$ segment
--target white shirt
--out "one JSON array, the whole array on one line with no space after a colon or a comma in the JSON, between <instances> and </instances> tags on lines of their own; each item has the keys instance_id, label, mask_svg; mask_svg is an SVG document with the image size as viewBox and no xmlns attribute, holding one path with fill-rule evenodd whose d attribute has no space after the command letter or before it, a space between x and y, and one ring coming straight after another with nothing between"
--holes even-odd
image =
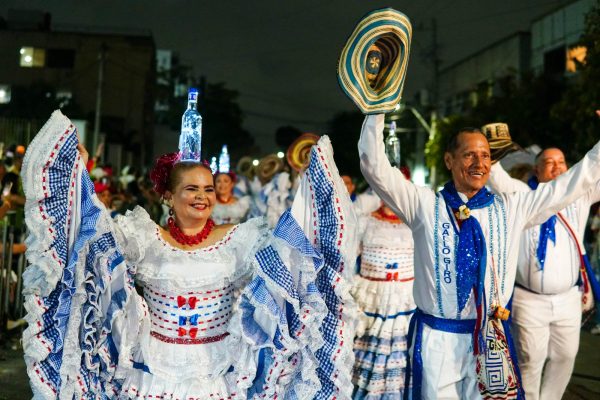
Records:
<instances>
[{"instance_id":1,"label":"white shirt","mask_svg":"<svg viewBox=\"0 0 600 400\"><path fill-rule=\"evenodd\" d=\"M535 292L545 294L553 294L564 293L577 284L581 263L578 248L567 228L561 220L557 219L555 227L555 244L549 239L547 243L546 256L543 270L541 269L537 256L541 224L524 231L521 240L517 268L516 282L521 285ZM578 241L581 245L591 204L600 200L600 180L596 185L590 189L582 196L562 210L560 212L576 235ZM511 178L498 162L492 167L488 185L496 192L524 192L531 191L530 187L522 181Z\"/></svg>"},{"instance_id":2,"label":"white shirt","mask_svg":"<svg viewBox=\"0 0 600 400\"><path fill-rule=\"evenodd\" d=\"M455 254L458 238L454 216L449 212L443 197L429 188L415 186L403 176L400 170L391 166L385 155L383 140L384 115L370 115L365 120L358 145L362 172L368 182L381 198L412 229L415 245L415 274L414 295L416 304L423 312L440 317L455 319L475 318L476 312L472 295L464 309L459 313L457 305ZM493 204L470 212L480 223L487 245L487 264L485 278L485 293L488 306L495 303L505 306L512 293L515 278L519 244L523 230L541 223L585 193L600 177L600 142L571 170L535 191L496 195ZM465 202L467 196L460 194Z\"/></svg>"}]
</instances>

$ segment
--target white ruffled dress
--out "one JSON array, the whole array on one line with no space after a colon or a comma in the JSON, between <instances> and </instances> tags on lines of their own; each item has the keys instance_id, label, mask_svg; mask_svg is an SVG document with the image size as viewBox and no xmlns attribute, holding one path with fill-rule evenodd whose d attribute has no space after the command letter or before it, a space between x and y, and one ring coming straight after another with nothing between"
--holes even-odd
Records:
<instances>
[{"instance_id":1,"label":"white ruffled dress","mask_svg":"<svg viewBox=\"0 0 600 400\"><path fill-rule=\"evenodd\" d=\"M173 247L161 238L159 228L142 208L138 207L132 212L117 219L117 225L122 231L122 238L127 239L125 256L136 269L135 280L143 289L143 300L139 301L149 317L142 322L140 331L132 343L121 343L125 347L139 345L132 355L132 368L124 382L122 392L132 398L162 398L177 399L222 397L226 395L244 399L241 389L249 387L257 366L257 359L251 348L240 341L240 327L235 325L239 320L231 319L235 304L236 293L250 277L252 258L257 249L269 239L269 234L261 220L255 219L245 224L234 226L221 241L209 247L193 251L186 251ZM276 321L268 321L267 331L276 329Z\"/></svg>"},{"instance_id":2,"label":"white ruffled dress","mask_svg":"<svg viewBox=\"0 0 600 400\"><path fill-rule=\"evenodd\" d=\"M285 213L275 231L270 231L262 218L234 226L217 244L190 252L172 247L162 239L159 228L141 207L113 221L93 191L93 186L77 150L76 128L57 110L30 144L22 169L26 197L26 220L31 233L27 239L29 266L23 276L27 327L23 336L25 361L35 399L285 399L349 399L350 366L353 308L343 267L356 257L353 234L345 229L355 219L348 202L338 196L343 186L335 168L328 139L322 139L304 180L305 205L299 203ZM144 293L139 296L135 283Z\"/></svg>"},{"instance_id":3,"label":"white ruffled dress","mask_svg":"<svg viewBox=\"0 0 600 400\"><path fill-rule=\"evenodd\" d=\"M250 207L250 196L243 196L243 197L236 199L235 203L227 204L216 203L210 216L217 225L224 224L238 224L246 220Z\"/></svg>"},{"instance_id":4,"label":"white ruffled dress","mask_svg":"<svg viewBox=\"0 0 600 400\"><path fill-rule=\"evenodd\" d=\"M406 388L404 383L407 354L407 337L410 319L416 308L413 297L414 270L413 265L414 244L411 231L405 223L397 224L381 220L369 215L361 218L360 223L362 249L359 275L355 277L352 293L360 310L358 326L354 343L355 359L353 374L353 382L355 386L354 399L402 399Z\"/></svg>"}]
</instances>

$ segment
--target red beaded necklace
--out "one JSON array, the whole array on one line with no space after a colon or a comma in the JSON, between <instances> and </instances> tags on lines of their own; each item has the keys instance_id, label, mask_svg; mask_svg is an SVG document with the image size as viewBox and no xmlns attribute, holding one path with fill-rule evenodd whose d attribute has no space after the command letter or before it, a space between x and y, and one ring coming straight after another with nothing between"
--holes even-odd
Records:
<instances>
[{"instance_id":1,"label":"red beaded necklace","mask_svg":"<svg viewBox=\"0 0 600 400\"><path fill-rule=\"evenodd\" d=\"M232 196L226 199L227 200L221 200L223 199L219 196L217 196L217 201L221 204L228 204L233 202L234 200L234 196Z\"/></svg>"},{"instance_id":2,"label":"red beaded necklace","mask_svg":"<svg viewBox=\"0 0 600 400\"><path fill-rule=\"evenodd\" d=\"M374 213L378 219L384 220L387 221L394 223L400 223L402 222L400 218L396 215L394 214L386 214L381 208L377 210Z\"/></svg>"},{"instance_id":3,"label":"red beaded necklace","mask_svg":"<svg viewBox=\"0 0 600 400\"><path fill-rule=\"evenodd\" d=\"M193 246L198 244L205 240L209 235L215 225L214 221L212 219L208 219L205 224L202 230L198 233L194 235L188 235L183 232L176 224L173 217L169 217L167 221L170 235L179 243L185 245L189 246Z\"/></svg>"}]
</instances>

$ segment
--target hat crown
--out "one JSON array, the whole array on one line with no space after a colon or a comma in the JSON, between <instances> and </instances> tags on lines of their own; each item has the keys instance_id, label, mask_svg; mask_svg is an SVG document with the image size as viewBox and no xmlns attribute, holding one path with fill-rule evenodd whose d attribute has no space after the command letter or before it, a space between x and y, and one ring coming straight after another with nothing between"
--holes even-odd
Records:
<instances>
[{"instance_id":1,"label":"hat crown","mask_svg":"<svg viewBox=\"0 0 600 400\"><path fill-rule=\"evenodd\" d=\"M511 139L508 125L505 123L491 123L483 126L482 130L485 135L488 139L500 139L498 138L507 139Z\"/></svg>"},{"instance_id":2,"label":"hat crown","mask_svg":"<svg viewBox=\"0 0 600 400\"><path fill-rule=\"evenodd\" d=\"M365 114L383 113L392 111L400 101L407 67L412 30L409 19L403 14L391 8L385 8L370 12L360 20L343 49L338 64L338 80L342 89L346 94L359 108Z\"/></svg>"}]
</instances>

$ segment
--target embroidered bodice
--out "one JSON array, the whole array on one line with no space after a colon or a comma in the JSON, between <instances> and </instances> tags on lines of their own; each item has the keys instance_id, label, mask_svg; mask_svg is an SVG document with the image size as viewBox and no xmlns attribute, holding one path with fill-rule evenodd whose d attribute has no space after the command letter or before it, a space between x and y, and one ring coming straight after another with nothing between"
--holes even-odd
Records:
<instances>
[{"instance_id":1,"label":"embroidered bodice","mask_svg":"<svg viewBox=\"0 0 600 400\"><path fill-rule=\"evenodd\" d=\"M377 281L405 281L413 278L413 267L414 245L410 229L404 224L395 224L385 221L379 220L372 216L367 216L360 221L363 229L360 275L367 279Z\"/></svg>"},{"instance_id":2,"label":"embroidered bodice","mask_svg":"<svg viewBox=\"0 0 600 400\"><path fill-rule=\"evenodd\" d=\"M250 207L250 196L245 196L238 199L234 203L228 204L224 204L216 203L213 209L212 218L216 224L237 224L245 221L247 215Z\"/></svg>"}]
</instances>

